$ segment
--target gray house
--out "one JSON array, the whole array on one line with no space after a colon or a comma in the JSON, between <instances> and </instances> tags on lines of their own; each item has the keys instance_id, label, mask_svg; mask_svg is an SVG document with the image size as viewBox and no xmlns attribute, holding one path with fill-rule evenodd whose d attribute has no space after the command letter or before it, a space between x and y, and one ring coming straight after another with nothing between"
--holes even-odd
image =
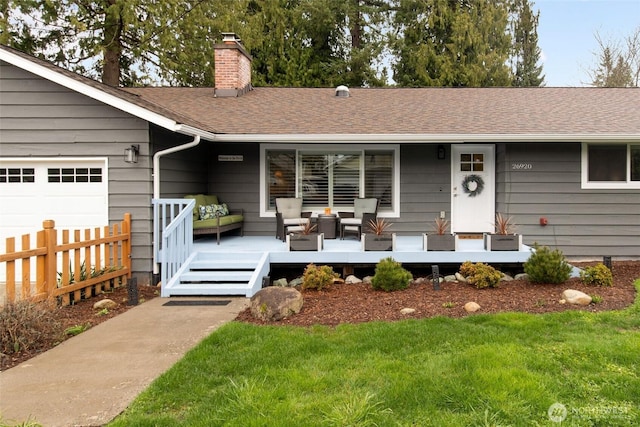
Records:
<instances>
[{"instance_id":1,"label":"gray house","mask_svg":"<svg viewBox=\"0 0 640 427\"><path fill-rule=\"evenodd\" d=\"M0 47L0 239L39 228L43 219L55 219L59 227L90 227L120 220L125 212L133 213L133 271L143 280L152 278L152 198L177 198L196 193L214 194L231 207L244 209L246 236L275 236L274 201L277 196L304 196L305 209L320 211L327 207L343 211L352 206L354 197L374 196L380 199L379 216L390 217L399 236L427 232L433 219L442 215L451 221L452 231L463 234L492 231L496 212L512 216L527 244L537 243L560 249L570 258L640 258L640 88L254 88L251 84L251 57L232 35L216 46L216 88L155 87L118 89L90 80L8 47ZM126 150L137 152L137 163L125 162Z\"/></svg>"}]
</instances>

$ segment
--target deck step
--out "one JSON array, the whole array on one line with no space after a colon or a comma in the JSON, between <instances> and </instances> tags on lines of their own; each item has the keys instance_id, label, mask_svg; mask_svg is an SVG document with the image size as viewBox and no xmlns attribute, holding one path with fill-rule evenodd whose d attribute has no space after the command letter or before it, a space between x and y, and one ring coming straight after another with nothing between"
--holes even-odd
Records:
<instances>
[{"instance_id":1,"label":"deck step","mask_svg":"<svg viewBox=\"0 0 640 427\"><path fill-rule=\"evenodd\" d=\"M262 278L269 272L268 254L257 253L249 256L245 253L219 253L203 252L193 255L188 264L182 266L181 270L162 290L162 296L229 295L242 295L250 297L262 287Z\"/></svg>"},{"instance_id":2,"label":"deck step","mask_svg":"<svg viewBox=\"0 0 640 427\"><path fill-rule=\"evenodd\" d=\"M221 271L217 270L217 271L204 270L202 271L190 271L182 274L180 280L181 283L188 282L202 282L206 283L227 282L243 282L248 283L252 276L254 270L246 271Z\"/></svg>"}]
</instances>

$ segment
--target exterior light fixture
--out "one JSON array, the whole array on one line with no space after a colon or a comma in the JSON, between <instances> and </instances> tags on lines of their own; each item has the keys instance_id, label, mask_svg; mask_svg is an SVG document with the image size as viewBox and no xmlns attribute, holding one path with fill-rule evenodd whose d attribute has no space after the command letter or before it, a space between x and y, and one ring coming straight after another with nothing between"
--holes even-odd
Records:
<instances>
[{"instance_id":1,"label":"exterior light fixture","mask_svg":"<svg viewBox=\"0 0 640 427\"><path fill-rule=\"evenodd\" d=\"M437 146L437 159L442 160L444 160L446 155L446 153L444 145L441 144Z\"/></svg>"},{"instance_id":2,"label":"exterior light fixture","mask_svg":"<svg viewBox=\"0 0 640 427\"><path fill-rule=\"evenodd\" d=\"M131 145L130 147L126 148L125 147L124 157L124 161L127 163L137 163L138 161L139 150L140 146L138 145Z\"/></svg>"}]
</instances>

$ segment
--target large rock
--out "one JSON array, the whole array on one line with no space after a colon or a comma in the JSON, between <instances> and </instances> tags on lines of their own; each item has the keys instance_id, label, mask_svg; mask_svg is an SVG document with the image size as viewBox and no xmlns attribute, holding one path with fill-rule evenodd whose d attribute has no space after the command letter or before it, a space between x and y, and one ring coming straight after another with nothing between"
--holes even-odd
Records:
<instances>
[{"instance_id":1,"label":"large rock","mask_svg":"<svg viewBox=\"0 0 640 427\"><path fill-rule=\"evenodd\" d=\"M481 307L478 303L471 301L472 302L467 302L464 306L465 311L469 312L470 313L477 312Z\"/></svg>"},{"instance_id":2,"label":"large rock","mask_svg":"<svg viewBox=\"0 0 640 427\"><path fill-rule=\"evenodd\" d=\"M562 292L562 297L567 303L586 306L592 302L592 298L588 295L580 291L571 289L568 289Z\"/></svg>"},{"instance_id":3,"label":"large rock","mask_svg":"<svg viewBox=\"0 0 640 427\"><path fill-rule=\"evenodd\" d=\"M264 288L257 292L250 300L250 308L253 316L260 320L269 321L280 320L300 311L303 305L303 298L301 293L294 288L278 287L273 286Z\"/></svg>"},{"instance_id":4,"label":"large rock","mask_svg":"<svg viewBox=\"0 0 640 427\"><path fill-rule=\"evenodd\" d=\"M112 309L116 307L117 303L110 299L106 298L95 303L93 306L94 309L102 310L103 309Z\"/></svg>"}]
</instances>

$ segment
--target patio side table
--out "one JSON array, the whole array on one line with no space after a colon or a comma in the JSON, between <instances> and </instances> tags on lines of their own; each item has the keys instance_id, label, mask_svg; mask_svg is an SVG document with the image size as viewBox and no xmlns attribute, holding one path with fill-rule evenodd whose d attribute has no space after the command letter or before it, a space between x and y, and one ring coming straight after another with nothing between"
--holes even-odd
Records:
<instances>
[{"instance_id":1,"label":"patio side table","mask_svg":"<svg viewBox=\"0 0 640 427\"><path fill-rule=\"evenodd\" d=\"M336 239L337 219L337 214L318 214L317 223L318 233L324 233L324 239Z\"/></svg>"}]
</instances>

